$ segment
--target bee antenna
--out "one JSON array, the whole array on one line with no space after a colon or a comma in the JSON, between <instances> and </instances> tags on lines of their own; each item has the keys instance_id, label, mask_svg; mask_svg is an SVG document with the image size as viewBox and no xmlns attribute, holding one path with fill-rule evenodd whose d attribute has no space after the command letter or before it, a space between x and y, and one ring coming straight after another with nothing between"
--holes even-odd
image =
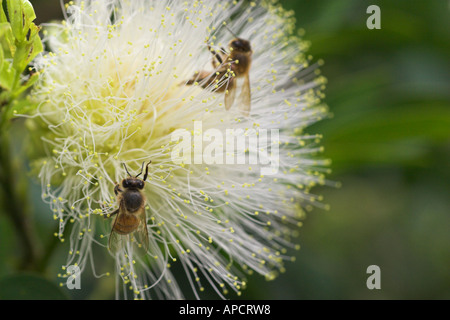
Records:
<instances>
[{"instance_id":1,"label":"bee antenna","mask_svg":"<svg viewBox=\"0 0 450 320\"><path fill-rule=\"evenodd\" d=\"M125 163L122 163L122 164L124 167L128 175L131 177L131 175L128 170Z\"/></svg>"},{"instance_id":2,"label":"bee antenna","mask_svg":"<svg viewBox=\"0 0 450 320\"><path fill-rule=\"evenodd\" d=\"M140 175L142 174L144 166L145 160L142 164L141 170L140 173L135 176L136 178Z\"/></svg>"},{"instance_id":3,"label":"bee antenna","mask_svg":"<svg viewBox=\"0 0 450 320\"><path fill-rule=\"evenodd\" d=\"M147 163L146 168L146 169L143 179L144 182L147 178L148 174L148 167L151 163L152 162L151 160Z\"/></svg>"},{"instance_id":4,"label":"bee antenna","mask_svg":"<svg viewBox=\"0 0 450 320\"><path fill-rule=\"evenodd\" d=\"M228 27L225 23L223 26L236 38L240 38L229 28Z\"/></svg>"}]
</instances>

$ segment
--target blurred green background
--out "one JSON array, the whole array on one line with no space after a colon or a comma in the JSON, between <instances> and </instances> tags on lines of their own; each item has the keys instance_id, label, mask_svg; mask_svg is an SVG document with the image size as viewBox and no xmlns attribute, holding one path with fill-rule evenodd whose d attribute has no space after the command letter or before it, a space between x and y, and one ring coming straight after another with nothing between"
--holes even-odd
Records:
<instances>
[{"instance_id":1,"label":"blurred green background","mask_svg":"<svg viewBox=\"0 0 450 320\"><path fill-rule=\"evenodd\" d=\"M297 27L305 29L304 39L311 42L310 54L325 61L320 71L328 79L325 102L334 116L311 127L308 132L323 133L324 156L333 159L331 180L341 182L341 188L324 187L317 190L331 207L329 211L316 209L308 215L300 234L302 249L295 253L296 263L286 263L287 271L270 283L258 276L252 276L241 298L247 299L450 299L450 2L442 0L421 1L403 0L370 1L356 0L282 0L283 7L295 10ZM20 252L11 223L5 215L0 215L0 299L8 287L11 293L18 282L11 277L18 274L16 267ZM84 281L84 290L62 290L65 297L80 299L95 299L112 298L113 287L104 280ZM60 16L59 0L32 0L40 23ZM42 238L43 246L52 246L51 236L54 231L54 223L50 214L48 219L35 216L34 221L37 225L36 238ZM374 3L381 8L381 29L368 30L366 8ZM381 290L368 290L366 268L377 264L381 270ZM43 272L48 284L38 286L47 289L50 298L60 295L55 274L59 271L50 267ZM59 267L66 249L59 246L52 255L51 265ZM38 185L32 185L30 195L39 199ZM34 212L49 210L46 205L37 203ZM15 292L20 298L33 293ZM35 278L36 284L43 279Z\"/></svg>"}]
</instances>

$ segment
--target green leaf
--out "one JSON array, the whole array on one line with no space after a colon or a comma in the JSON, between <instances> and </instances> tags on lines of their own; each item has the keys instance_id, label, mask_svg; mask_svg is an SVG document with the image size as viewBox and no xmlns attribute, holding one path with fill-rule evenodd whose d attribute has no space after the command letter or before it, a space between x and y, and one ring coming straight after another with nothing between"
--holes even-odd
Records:
<instances>
[{"instance_id":1,"label":"green leaf","mask_svg":"<svg viewBox=\"0 0 450 320\"><path fill-rule=\"evenodd\" d=\"M0 73L2 72L4 59L4 55L3 50L0 50ZM0 31L0 35L1 37L1 33Z\"/></svg>"},{"instance_id":2,"label":"green leaf","mask_svg":"<svg viewBox=\"0 0 450 320\"><path fill-rule=\"evenodd\" d=\"M39 35L38 36L36 31L36 37L35 35L32 39L31 47L30 49L27 63L30 63L39 53L43 51L43 46L40 38ZM39 30L39 29L40 28L36 29Z\"/></svg>"},{"instance_id":3,"label":"green leaf","mask_svg":"<svg viewBox=\"0 0 450 320\"><path fill-rule=\"evenodd\" d=\"M6 15L5 11L4 13L3 4L3 0L1 0L0 3L1 3L0 10L0 23L7 23L8 21Z\"/></svg>"},{"instance_id":4,"label":"green leaf","mask_svg":"<svg viewBox=\"0 0 450 320\"><path fill-rule=\"evenodd\" d=\"M37 18L36 17L32 4L27 0L22 0L23 2L23 14L25 18L24 25L24 30L28 31L34 24L31 22L33 21Z\"/></svg>"},{"instance_id":5,"label":"green leaf","mask_svg":"<svg viewBox=\"0 0 450 320\"><path fill-rule=\"evenodd\" d=\"M13 1L7 0L7 5L11 32L7 35L6 40L10 47L11 53L15 61L13 65L20 73L26 66L37 54L43 50L43 47L38 34L40 27L36 26L33 21L36 17L33 7L29 1L25 0ZM2 9L0 22L7 23L6 16ZM14 57L18 51L19 57Z\"/></svg>"},{"instance_id":6,"label":"green leaf","mask_svg":"<svg viewBox=\"0 0 450 320\"><path fill-rule=\"evenodd\" d=\"M11 69L11 64L8 60L4 60L1 68L0 77L0 87L6 90L11 91L15 76L15 71L12 67Z\"/></svg>"},{"instance_id":7,"label":"green leaf","mask_svg":"<svg viewBox=\"0 0 450 320\"><path fill-rule=\"evenodd\" d=\"M0 280L0 300L64 300L68 299L67 295L54 283L40 276L31 274L19 274L5 277Z\"/></svg>"},{"instance_id":8,"label":"green leaf","mask_svg":"<svg viewBox=\"0 0 450 320\"><path fill-rule=\"evenodd\" d=\"M8 22L0 22L0 37L4 37L2 36L8 31L6 30L10 29L10 26Z\"/></svg>"},{"instance_id":9,"label":"green leaf","mask_svg":"<svg viewBox=\"0 0 450 320\"><path fill-rule=\"evenodd\" d=\"M22 85L20 76L24 71L29 63L36 57L36 55L43 51L43 46L39 34L40 27L36 26L33 21L36 17L33 7L28 0L6 0L7 13L3 9L3 0L0 10L0 31L2 52L0 54L0 87L9 92L2 92L0 99L3 103L8 100L16 98L35 82L37 75L29 78L29 80ZM12 58L12 64L5 64L6 59ZM9 46L9 51L4 49Z\"/></svg>"},{"instance_id":10,"label":"green leaf","mask_svg":"<svg viewBox=\"0 0 450 320\"><path fill-rule=\"evenodd\" d=\"M12 30L14 36L18 42L23 42L27 40L26 38L29 30L34 25L32 21L36 18L36 16L32 4L27 0L7 0L7 5L9 18Z\"/></svg>"},{"instance_id":11,"label":"green leaf","mask_svg":"<svg viewBox=\"0 0 450 320\"><path fill-rule=\"evenodd\" d=\"M39 73L35 73L31 75L30 76L26 82L24 82L20 88L16 90L15 95L17 96L29 88L37 81L39 77ZM19 112L19 110L15 109ZM19 113L23 113L25 112L21 112ZM28 103L27 105L29 105Z\"/></svg>"},{"instance_id":12,"label":"green leaf","mask_svg":"<svg viewBox=\"0 0 450 320\"><path fill-rule=\"evenodd\" d=\"M22 42L25 40L26 34L24 31L23 14L23 0L6 0L8 13L9 18L13 35L17 41Z\"/></svg>"},{"instance_id":13,"label":"green leaf","mask_svg":"<svg viewBox=\"0 0 450 320\"><path fill-rule=\"evenodd\" d=\"M10 24L8 21L4 21L2 20L4 19L6 20L6 17L2 18L0 18L0 42L1 46L3 49L2 51L6 50L6 47L8 47L11 54L12 56L15 50L14 41L14 40ZM2 9L2 14L0 14L0 16L4 16L4 13Z\"/></svg>"},{"instance_id":14,"label":"green leaf","mask_svg":"<svg viewBox=\"0 0 450 320\"><path fill-rule=\"evenodd\" d=\"M22 46L18 46L14 56L13 62L13 66L18 72L23 72L27 66L37 54L41 52L43 49L42 43L39 37L35 37L32 42L26 44Z\"/></svg>"},{"instance_id":15,"label":"green leaf","mask_svg":"<svg viewBox=\"0 0 450 320\"><path fill-rule=\"evenodd\" d=\"M14 55L13 64L13 68L16 70L20 72L24 70L26 68L27 64L27 59L29 47L28 45L24 46L18 46Z\"/></svg>"}]
</instances>

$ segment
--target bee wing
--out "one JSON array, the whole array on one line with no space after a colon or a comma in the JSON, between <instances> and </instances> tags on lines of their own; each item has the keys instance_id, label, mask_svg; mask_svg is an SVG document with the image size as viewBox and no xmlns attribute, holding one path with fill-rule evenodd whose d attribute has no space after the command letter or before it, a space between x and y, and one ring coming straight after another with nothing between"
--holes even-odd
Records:
<instances>
[{"instance_id":1,"label":"bee wing","mask_svg":"<svg viewBox=\"0 0 450 320\"><path fill-rule=\"evenodd\" d=\"M115 255L120 252L125 252L130 253L130 249L131 250L141 256L145 255L148 250L149 239L147 225L145 217L145 210L142 210L142 213L140 213L140 222L138 228L132 233L124 235L114 231L114 224L110 234L109 241L109 249L111 253ZM118 216L114 223L115 224L118 218Z\"/></svg>"},{"instance_id":2,"label":"bee wing","mask_svg":"<svg viewBox=\"0 0 450 320\"><path fill-rule=\"evenodd\" d=\"M133 234L134 237L133 242L137 251L139 252L139 255L143 255L147 253L148 250L149 240L147 224L145 209L146 208L142 208L140 213L139 214L139 218L140 222L138 227L134 233Z\"/></svg>"},{"instance_id":3,"label":"bee wing","mask_svg":"<svg viewBox=\"0 0 450 320\"><path fill-rule=\"evenodd\" d=\"M199 82L199 83L203 81L211 76L211 72L206 71L204 70L200 70L189 80L186 83L186 85L191 85L197 82Z\"/></svg>"},{"instance_id":4,"label":"bee wing","mask_svg":"<svg viewBox=\"0 0 450 320\"><path fill-rule=\"evenodd\" d=\"M194 85L196 82L201 88L205 89L211 87L211 88L218 83L218 88L214 89L219 92L225 91L224 90L226 82L224 80L220 81L221 77L222 75L223 77L223 72L219 71L218 70L218 75L217 72L213 72L203 71L204 70L200 71L192 78L185 83L187 85Z\"/></svg>"},{"instance_id":5,"label":"bee wing","mask_svg":"<svg viewBox=\"0 0 450 320\"><path fill-rule=\"evenodd\" d=\"M115 255L116 254L126 249L128 240L128 235L122 235L112 230L109 239L109 249L111 253Z\"/></svg>"},{"instance_id":6,"label":"bee wing","mask_svg":"<svg viewBox=\"0 0 450 320\"><path fill-rule=\"evenodd\" d=\"M126 244L128 240L128 236L126 235L122 235L114 231L115 230L115 226L118 220L120 215L122 215L125 209L124 208L122 204L119 205L118 213L114 221L109 238L109 249L111 253L115 254L122 250L122 249L126 248Z\"/></svg>"},{"instance_id":7,"label":"bee wing","mask_svg":"<svg viewBox=\"0 0 450 320\"><path fill-rule=\"evenodd\" d=\"M236 94L236 89L234 77L230 77L228 82L227 85L225 93L225 109L228 110L230 109L234 102Z\"/></svg>"},{"instance_id":8,"label":"bee wing","mask_svg":"<svg viewBox=\"0 0 450 320\"><path fill-rule=\"evenodd\" d=\"M250 112L251 106L251 93L250 84L249 73L247 73L244 78L244 82L241 89L239 109L246 116L248 116Z\"/></svg>"}]
</instances>

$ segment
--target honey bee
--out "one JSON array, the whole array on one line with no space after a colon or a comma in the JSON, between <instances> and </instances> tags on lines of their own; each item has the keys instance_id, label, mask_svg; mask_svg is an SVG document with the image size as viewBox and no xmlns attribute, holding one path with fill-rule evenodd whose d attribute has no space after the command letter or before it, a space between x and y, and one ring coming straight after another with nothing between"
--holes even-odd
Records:
<instances>
[{"instance_id":1,"label":"honey bee","mask_svg":"<svg viewBox=\"0 0 450 320\"><path fill-rule=\"evenodd\" d=\"M145 210L146 199L142 191L145 185L145 181L148 175L148 167L151 161L147 163L143 179L137 178L143 173L144 161L140 173L133 177L129 172L125 164L123 165L129 177L122 180L121 184L116 183L114 190L118 202L119 208L110 214L106 215L106 217L117 215L113 223L109 239L109 250L114 253L125 247L132 234L137 242L137 246L146 252L148 248L148 234Z\"/></svg>"},{"instance_id":2,"label":"honey bee","mask_svg":"<svg viewBox=\"0 0 450 320\"><path fill-rule=\"evenodd\" d=\"M252 60L252 51L250 42L236 36L237 37L229 42L229 48L230 52L228 54L223 47L218 51L214 50L208 43L208 50L213 54L212 65L215 70L211 72L203 70L197 72L195 76L186 82L186 85L191 85L197 83L203 88L214 87L214 92L225 92L224 102L226 110L230 109L234 103L236 94L236 78L243 78L243 82L241 88L239 109L245 116L249 115L251 107L251 98L249 73Z\"/></svg>"}]
</instances>

